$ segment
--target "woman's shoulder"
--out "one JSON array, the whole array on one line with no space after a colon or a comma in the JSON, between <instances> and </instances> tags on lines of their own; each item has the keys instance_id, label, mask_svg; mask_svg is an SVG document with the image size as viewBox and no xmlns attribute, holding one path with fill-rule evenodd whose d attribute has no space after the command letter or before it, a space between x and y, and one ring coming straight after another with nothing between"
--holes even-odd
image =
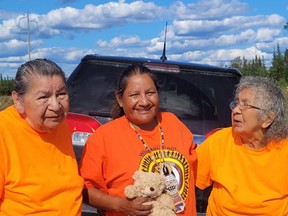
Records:
<instances>
[{"instance_id":1,"label":"woman's shoulder","mask_svg":"<svg viewBox=\"0 0 288 216\"><path fill-rule=\"evenodd\" d=\"M175 120L179 121L178 117L173 113L171 112L159 112L158 114L158 118L159 117L164 120L168 119L168 120L172 119L170 120Z\"/></svg>"},{"instance_id":2,"label":"woman's shoulder","mask_svg":"<svg viewBox=\"0 0 288 216\"><path fill-rule=\"evenodd\" d=\"M216 152L221 151L219 152L224 152L225 148L227 150L231 143L234 143L234 139L232 129L231 127L224 127L226 128L217 129L216 128L214 132L213 130L210 135L207 136L207 137L196 149L197 152L202 152L204 148L205 149L210 149L211 152Z\"/></svg>"},{"instance_id":3,"label":"woman's shoulder","mask_svg":"<svg viewBox=\"0 0 288 216\"><path fill-rule=\"evenodd\" d=\"M174 113L170 112L159 112L157 115L157 117L159 121L163 127L164 128L177 129L182 130L186 130L190 132L190 131L187 127Z\"/></svg>"},{"instance_id":4,"label":"woman's shoulder","mask_svg":"<svg viewBox=\"0 0 288 216\"><path fill-rule=\"evenodd\" d=\"M2 122L2 125L6 126L11 123L11 124L15 124L16 118L17 120L16 115L20 115L18 113L13 105L10 106L0 112L0 120L1 118L0 124L0 126Z\"/></svg>"},{"instance_id":5,"label":"woman's shoulder","mask_svg":"<svg viewBox=\"0 0 288 216\"><path fill-rule=\"evenodd\" d=\"M119 117L119 118L112 120L98 127L89 137L87 142L89 143L93 143L93 145L97 144L102 145L101 143L108 139L109 140L114 140L119 138L120 135L121 137L123 133L123 129L128 126L125 125L129 123L127 123L127 119L124 117ZM98 141L101 140L100 142Z\"/></svg>"},{"instance_id":6,"label":"woman's shoulder","mask_svg":"<svg viewBox=\"0 0 288 216\"><path fill-rule=\"evenodd\" d=\"M125 116L124 116L117 118L106 123L102 125L98 128L95 130L98 131L102 132L102 133L107 131L108 132L123 128L123 126L127 124L127 120Z\"/></svg>"},{"instance_id":7,"label":"woman's shoulder","mask_svg":"<svg viewBox=\"0 0 288 216\"><path fill-rule=\"evenodd\" d=\"M223 128L216 128L210 131L208 135L207 133L207 137L218 138L222 137L227 138L227 136L233 136L233 134L232 127L225 127Z\"/></svg>"}]
</instances>

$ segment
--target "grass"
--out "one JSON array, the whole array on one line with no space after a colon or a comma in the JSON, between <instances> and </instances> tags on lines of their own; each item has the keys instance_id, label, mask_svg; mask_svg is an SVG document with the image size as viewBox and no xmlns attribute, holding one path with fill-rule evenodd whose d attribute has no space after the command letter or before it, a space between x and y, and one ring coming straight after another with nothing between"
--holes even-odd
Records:
<instances>
[{"instance_id":1,"label":"grass","mask_svg":"<svg viewBox=\"0 0 288 216\"><path fill-rule=\"evenodd\" d=\"M11 97L12 96L0 96L0 111L5 109L7 107L13 104Z\"/></svg>"}]
</instances>

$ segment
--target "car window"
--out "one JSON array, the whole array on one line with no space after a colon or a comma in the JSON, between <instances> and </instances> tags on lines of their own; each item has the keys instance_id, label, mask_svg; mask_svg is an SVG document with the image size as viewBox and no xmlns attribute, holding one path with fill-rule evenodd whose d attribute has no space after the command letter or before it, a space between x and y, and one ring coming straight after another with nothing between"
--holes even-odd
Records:
<instances>
[{"instance_id":1,"label":"car window","mask_svg":"<svg viewBox=\"0 0 288 216\"><path fill-rule=\"evenodd\" d=\"M234 87L238 82L236 78L231 76L220 76L202 73L182 72L179 74L160 74L161 80L164 83L161 83L162 88L160 90L160 109L166 111L170 111L174 113L195 133L200 134L204 134L213 129L221 127L225 127L230 125L230 111L228 106L229 102L233 99Z\"/></svg>"},{"instance_id":2,"label":"car window","mask_svg":"<svg viewBox=\"0 0 288 216\"><path fill-rule=\"evenodd\" d=\"M126 66L118 67L107 65L88 63L81 65L81 68L76 75L68 80L68 84L70 95L70 110L73 112L80 113L88 115L99 114L106 116L110 116L110 109L112 102L114 98L114 94L119 76Z\"/></svg>"},{"instance_id":3,"label":"car window","mask_svg":"<svg viewBox=\"0 0 288 216\"><path fill-rule=\"evenodd\" d=\"M233 98L234 87L238 82L238 77L225 73L212 73L208 71L190 70L182 70L176 73L167 73L163 71L154 71L157 75L160 87L159 93L160 97L160 110L174 112L192 132L198 134L205 134L211 130L216 128L230 126L230 112L228 104ZM76 69L77 73L72 74L68 81L70 97L70 111L87 115L95 116L110 117L110 111L114 98L114 94L119 76L128 65L123 63L109 63L88 61L84 64L80 64L80 68Z\"/></svg>"}]
</instances>

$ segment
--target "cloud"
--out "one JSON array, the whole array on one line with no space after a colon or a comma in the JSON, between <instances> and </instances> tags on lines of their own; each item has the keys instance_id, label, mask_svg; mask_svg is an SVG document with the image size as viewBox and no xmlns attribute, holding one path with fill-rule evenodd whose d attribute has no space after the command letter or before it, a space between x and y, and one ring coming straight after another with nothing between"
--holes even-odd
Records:
<instances>
[{"instance_id":1,"label":"cloud","mask_svg":"<svg viewBox=\"0 0 288 216\"><path fill-rule=\"evenodd\" d=\"M99 40L95 43L101 48L108 47L125 47L130 48L128 47L145 46L149 44L149 42L148 41L144 41L138 36L134 36L120 35L119 37L115 37L109 41Z\"/></svg>"},{"instance_id":2,"label":"cloud","mask_svg":"<svg viewBox=\"0 0 288 216\"><path fill-rule=\"evenodd\" d=\"M224 17L235 16L233 15L241 14L247 11L249 7L247 3L242 2L235 0L231 1L221 0L200 0L195 3L187 4L186 6L183 2L179 1L178 1L171 6L171 10L178 16L178 19L183 20L199 20L206 19L204 20L217 19L221 19Z\"/></svg>"},{"instance_id":3,"label":"cloud","mask_svg":"<svg viewBox=\"0 0 288 216\"><path fill-rule=\"evenodd\" d=\"M0 9L0 20L3 20L10 19L16 16L18 14L16 13L3 10ZM1 3L1 0L0 1Z\"/></svg>"},{"instance_id":4,"label":"cloud","mask_svg":"<svg viewBox=\"0 0 288 216\"><path fill-rule=\"evenodd\" d=\"M48 30L48 35L53 36L67 31L76 30L84 31L91 30L96 30L101 29L110 28L114 26L124 25L130 23L144 23L153 21L157 19L161 18L161 8L150 2L146 3L142 1L136 1L129 4L124 1L120 1L118 2L109 2L105 4L99 5L94 5L90 4L86 5L83 9L78 9L70 7L61 8L48 12L47 15L41 15L37 16L40 31L44 34ZM156 13L153 11L159 11Z\"/></svg>"},{"instance_id":5,"label":"cloud","mask_svg":"<svg viewBox=\"0 0 288 216\"><path fill-rule=\"evenodd\" d=\"M242 16L235 16L218 20L175 20L173 23L173 29L176 35L184 36L188 35L197 37L198 36L203 37L203 34L207 34L209 36L214 34L221 35L228 32L234 32L249 28L256 28L265 27L278 28L283 26L285 22L285 18L278 15L274 14L272 15L263 15L246 17Z\"/></svg>"},{"instance_id":6,"label":"cloud","mask_svg":"<svg viewBox=\"0 0 288 216\"><path fill-rule=\"evenodd\" d=\"M121 0L117 2L110 2L98 5L88 4L82 9L78 9L71 7L66 7L52 10L46 14L41 14L29 13L30 23L33 19L35 25L31 26L32 30L36 28L38 37L50 38L61 34L73 31L87 31L98 30L107 28L111 28L114 26L137 23L146 23L161 19L162 15L165 14L165 9L156 5L151 2L136 1L129 4ZM27 25L25 22L19 22L24 15L18 15L18 16L4 21L0 28L6 30L6 35L1 34L0 37L9 39L9 37L13 37L13 32L21 31L21 29L27 29Z\"/></svg>"},{"instance_id":7,"label":"cloud","mask_svg":"<svg viewBox=\"0 0 288 216\"><path fill-rule=\"evenodd\" d=\"M191 62L203 64L208 64L222 66L228 66L231 64L231 60L232 60L237 57L244 57L247 59L253 59L256 55L265 59L263 60L271 59L272 55L261 51L254 46L252 46L245 49L222 49L218 50L198 51L191 51L183 53L184 54L172 55L170 56L170 60ZM270 64L269 60L265 63Z\"/></svg>"},{"instance_id":8,"label":"cloud","mask_svg":"<svg viewBox=\"0 0 288 216\"><path fill-rule=\"evenodd\" d=\"M62 67L68 77L84 55L95 53L95 51L91 49L66 48L56 47L51 47L49 48L36 48L31 51L31 59L40 58L45 58L50 59L56 62ZM17 69L20 65L28 60L27 43L20 41L12 40L4 44L0 44L0 69L2 66L2 70L0 72L3 76L13 77ZM41 41L35 41L31 44L35 47L37 46L36 43L38 43L38 47L40 47ZM17 53L17 56L13 56L14 53ZM6 53L8 49L10 53ZM8 55L9 57L4 57Z\"/></svg>"}]
</instances>

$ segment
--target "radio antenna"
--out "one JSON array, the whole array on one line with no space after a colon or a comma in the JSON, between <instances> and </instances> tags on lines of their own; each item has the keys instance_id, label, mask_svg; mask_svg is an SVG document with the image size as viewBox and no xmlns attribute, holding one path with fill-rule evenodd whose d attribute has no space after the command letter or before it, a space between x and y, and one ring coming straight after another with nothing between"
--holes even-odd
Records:
<instances>
[{"instance_id":1,"label":"radio antenna","mask_svg":"<svg viewBox=\"0 0 288 216\"><path fill-rule=\"evenodd\" d=\"M165 32L164 45L162 55L160 58L160 61L161 59L163 63L164 62L167 60L166 53L166 41L167 27L167 20L166 22Z\"/></svg>"}]
</instances>

